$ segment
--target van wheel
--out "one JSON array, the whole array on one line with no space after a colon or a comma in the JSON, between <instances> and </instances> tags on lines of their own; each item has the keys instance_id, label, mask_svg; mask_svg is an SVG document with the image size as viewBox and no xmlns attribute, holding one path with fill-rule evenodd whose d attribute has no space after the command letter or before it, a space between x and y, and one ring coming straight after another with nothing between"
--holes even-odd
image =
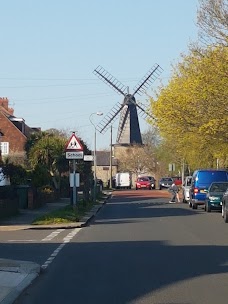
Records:
<instances>
[{"instance_id":1,"label":"van wheel","mask_svg":"<svg viewBox=\"0 0 228 304\"><path fill-rule=\"evenodd\" d=\"M224 222L227 223L228 223L228 211L225 203L224 208Z\"/></svg>"},{"instance_id":2,"label":"van wheel","mask_svg":"<svg viewBox=\"0 0 228 304\"><path fill-rule=\"evenodd\" d=\"M211 212L211 207L208 203L208 201L205 205L205 208L207 212Z\"/></svg>"},{"instance_id":3,"label":"van wheel","mask_svg":"<svg viewBox=\"0 0 228 304\"><path fill-rule=\"evenodd\" d=\"M197 209L197 207L198 207L196 203L193 203L192 205L192 209Z\"/></svg>"}]
</instances>

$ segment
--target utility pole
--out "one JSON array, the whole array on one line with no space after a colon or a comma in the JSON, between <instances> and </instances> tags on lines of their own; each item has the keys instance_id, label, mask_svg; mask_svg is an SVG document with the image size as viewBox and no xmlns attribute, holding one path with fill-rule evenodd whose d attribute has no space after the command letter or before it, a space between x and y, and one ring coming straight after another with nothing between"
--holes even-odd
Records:
<instances>
[{"instance_id":1,"label":"utility pole","mask_svg":"<svg viewBox=\"0 0 228 304\"><path fill-rule=\"evenodd\" d=\"M110 179L109 188L112 189L112 124L111 127L111 131L110 146Z\"/></svg>"},{"instance_id":2,"label":"utility pole","mask_svg":"<svg viewBox=\"0 0 228 304\"><path fill-rule=\"evenodd\" d=\"M185 160L183 157L182 170L182 186L184 182L185 166Z\"/></svg>"}]
</instances>

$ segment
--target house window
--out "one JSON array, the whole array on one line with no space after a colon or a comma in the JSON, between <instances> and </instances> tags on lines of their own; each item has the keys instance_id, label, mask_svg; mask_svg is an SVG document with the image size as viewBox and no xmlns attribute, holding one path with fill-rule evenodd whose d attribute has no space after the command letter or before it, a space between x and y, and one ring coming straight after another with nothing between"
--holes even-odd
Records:
<instances>
[{"instance_id":1,"label":"house window","mask_svg":"<svg viewBox=\"0 0 228 304\"><path fill-rule=\"evenodd\" d=\"M2 142L0 143L1 147L1 154L4 155L8 155L9 153L9 142Z\"/></svg>"}]
</instances>

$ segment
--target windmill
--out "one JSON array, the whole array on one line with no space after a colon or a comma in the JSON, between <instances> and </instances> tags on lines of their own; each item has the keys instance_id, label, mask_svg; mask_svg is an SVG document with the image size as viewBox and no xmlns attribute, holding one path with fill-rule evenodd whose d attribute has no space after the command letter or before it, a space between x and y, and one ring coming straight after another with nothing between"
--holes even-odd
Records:
<instances>
[{"instance_id":1,"label":"windmill","mask_svg":"<svg viewBox=\"0 0 228 304\"><path fill-rule=\"evenodd\" d=\"M141 80L134 88L133 94L129 94L129 88L123 84L115 78L102 67L100 65L92 72L100 79L111 87L119 94L123 95L124 99L122 103L118 102L97 126L97 130L101 133L105 133L111 123L115 121L121 111L116 141L116 145L120 145L124 146L127 145L138 144L142 145L142 140L139 123L138 116L138 111L141 116L145 119L149 117L153 118L143 106L136 102L135 95L137 94L140 96L144 94L146 89L159 77L163 70L158 64L155 64Z\"/></svg>"}]
</instances>

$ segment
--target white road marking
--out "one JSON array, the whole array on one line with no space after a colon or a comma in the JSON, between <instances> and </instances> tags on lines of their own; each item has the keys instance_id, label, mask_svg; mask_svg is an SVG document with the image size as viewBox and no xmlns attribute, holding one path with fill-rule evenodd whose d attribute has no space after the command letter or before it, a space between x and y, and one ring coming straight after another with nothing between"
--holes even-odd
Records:
<instances>
[{"instance_id":1,"label":"white road marking","mask_svg":"<svg viewBox=\"0 0 228 304\"><path fill-rule=\"evenodd\" d=\"M34 239L32 240L8 240L8 242L36 242L38 241Z\"/></svg>"},{"instance_id":2,"label":"white road marking","mask_svg":"<svg viewBox=\"0 0 228 304\"><path fill-rule=\"evenodd\" d=\"M41 240L43 242L49 241L53 239L55 237L60 233L66 229L57 229L57 230L53 232Z\"/></svg>"},{"instance_id":3,"label":"white road marking","mask_svg":"<svg viewBox=\"0 0 228 304\"><path fill-rule=\"evenodd\" d=\"M64 236L63 243L58 246L53 252L43 265L41 267L42 269L46 269L52 262L58 254L64 247L67 243L69 243L72 239L82 228L75 228L74 230L69 233L65 238ZM60 228L59 230L61 230Z\"/></svg>"}]
</instances>

